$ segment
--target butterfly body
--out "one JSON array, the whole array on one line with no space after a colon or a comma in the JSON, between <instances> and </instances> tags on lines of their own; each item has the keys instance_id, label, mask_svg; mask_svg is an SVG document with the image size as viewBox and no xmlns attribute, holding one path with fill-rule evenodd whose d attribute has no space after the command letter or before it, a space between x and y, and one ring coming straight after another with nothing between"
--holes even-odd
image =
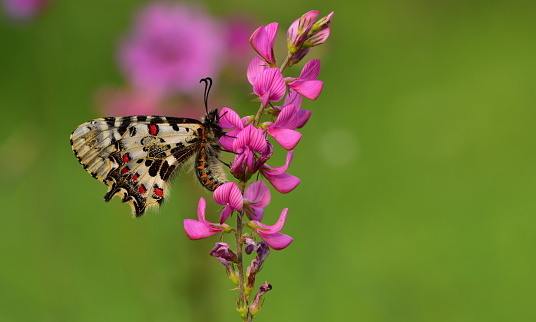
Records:
<instances>
[{"instance_id":1,"label":"butterfly body","mask_svg":"<svg viewBox=\"0 0 536 322\"><path fill-rule=\"evenodd\" d=\"M192 159L200 183L207 189L212 191L227 181L222 162L218 160L221 149L219 138L225 134L218 124L219 117L217 110L209 111L202 121L196 119L158 116L135 116L99 118L82 124L75 129L71 135L71 145L74 153L82 165L92 176L108 185L109 189L104 198L108 201L117 195L132 206L135 216L141 216L149 206L160 205L163 201L168 189L167 184L180 167Z\"/></svg>"}]
</instances>

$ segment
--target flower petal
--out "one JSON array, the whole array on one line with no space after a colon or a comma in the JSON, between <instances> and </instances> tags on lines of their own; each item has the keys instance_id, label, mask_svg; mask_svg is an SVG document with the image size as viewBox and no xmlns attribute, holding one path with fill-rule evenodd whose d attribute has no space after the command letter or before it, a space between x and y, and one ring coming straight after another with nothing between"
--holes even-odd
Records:
<instances>
[{"instance_id":1,"label":"flower petal","mask_svg":"<svg viewBox=\"0 0 536 322\"><path fill-rule=\"evenodd\" d=\"M262 129L255 128L254 126L250 124L242 131L236 136L236 139L233 144L233 151L238 152L244 151L247 146L256 152L261 152L265 151L267 142L264 132Z\"/></svg>"},{"instance_id":2,"label":"flower petal","mask_svg":"<svg viewBox=\"0 0 536 322\"><path fill-rule=\"evenodd\" d=\"M258 95L261 99L261 103L265 106L271 101L277 101L281 100L285 93L286 89L286 83L283 76L278 68L271 68L266 70L265 70L259 74L253 86L254 93Z\"/></svg>"},{"instance_id":3,"label":"flower petal","mask_svg":"<svg viewBox=\"0 0 536 322\"><path fill-rule=\"evenodd\" d=\"M276 250L280 250L286 248L293 240L293 238L287 235L281 233L267 234L261 234L260 229L258 232L260 236L272 249Z\"/></svg>"},{"instance_id":4,"label":"flower petal","mask_svg":"<svg viewBox=\"0 0 536 322\"><path fill-rule=\"evenodd\" d=\"M275 64L275 59L274 55L273 48L275 37L277 32L278 24L274 22L266 26L262 26L255 30L250 39L250 43L253 48L264 60L270 64Z\"/></svg>"},{"instance_id":5,"label":"flower petal","mask_svg":"<svg viewBox=\"0 0 536 322\"><path fill-rule=\"evenodd\" d=\"M281 174L287 171L287 170L289 166L292 161L293 157L293 151L289 151L287 154L286 159L286 161L284 165L279 167L274 167L267 165L265 165L266 170L270 172L272 174Z\"/></svg>"},{"instance_id":6,"label":"flower petal","mask_svg":"<svg viewBox=\"0 0 536 322\"><path fill-rule=\"evenodd\" d=\"M300 110L298 113L298 123L297 128L302 128L308 121L312 113L311 111L307 110Z\"/></svg>"},{"instance_id":7,"label":"flower petal","mask_svg":"<svg viewBox=\"0 0 536 322\"><path fill-rule=\"evenodd\" d=\"M281 146L287 150L291 150L295 148L295 147L299 142L302 136L302 134L297 131L289 129L281 128L267 128L267 132L274 137L274 138Z\"/></svg>"},{"instance_id":8,"label":"flower petal","mask_svg":"<svg viewBox=\"0 0 536 322\"><path fill-rule=\"evenodd\" d=\"M235 182L229 182L220 186L215 190L213 195L214 199L218 204L223 205L229 205L232 209L237 210L241 210L243 206L243 200L242 195L238 187Z\"/></svg>"},{"instance_id":9,"label":"flower petal","mask_svg":"<svg viewBox=\"0 0 536 322\"><path fill-rule=\"evenodd\" d=\"M260 207L258 208L266 207L270 203L271 197L269 189L267 185L262 181L255 181L248 186L244 194L244 200L251 203L255 203L253 207Z\"/></svg>"},{"instance_id":10,"label":"flower petal","mask_svg":"<svg viewBox=\"0 0 536 322\"><path fill-rule=\"evenodd\" d=\"M280 128L292 129L296 129L299 121L298 116L299 107L292 104L283 107L277 118L277 119L273 126Z\"/></svg>"},{"instance_id":11,"label":"flower petal","mask_svg":"<svg viewBox=\"0 0 536 322\"><path fill-rule=\"evenodd\" d=\"M297 92L301 95L311 100L316 100L320 94L323 86L323 82L319 80L307 80L303 81L298 79L298 80L289 83L288 85Z\"/></svg>"},{"instance_id":12,"label":"flower petal","mask_svg":"<svg viewBox=\"0 0 536 322\"><path fill-rule=\"evenodd\" d=\"M220 224L223 224L228 218L231 214L233 210L231 206L226 206L223 210L220 215Z\"/></svg>"},{"instance_id":13,"label":"flower petal","mask_svg":"<svg viewBox=\"0 0 536 322\"><path fill-rule=\"evenodd\" d=\"M268 171L263 170L262 173L266 178L278 192L285 194L290 192L295 189L300 182L300 179L292 175L286 173L278 174L273 174Z\"/></svg>"},{"instance_id":14,"label":"flower petal","mask_svg":"<svg viewBox=\"0 0 536 322\"><path fill-rule=\"evenodd\" d=\"M247 78L251 85L254 85L255 81L260 73L269 68L265 62L257 56L255 56L251 61L247 69Z\"/></svg>"},{"instance_id":15,"label":"flower petal","mask_svg":"<svg viewBox=\"0 0 536 322\"><path fill-rule=\"evenodd\" d=\"M246 213L250 220L261 221L263 217L264 213L264 209L262 208L251 206L250 206L248 211Z\"/></svg>"},{"instance_id":16,"label":"flower petal","mask_svg":"<svg viewBox=\"0 0 536 322\"><path fill-rule=\"evenodd\" d=\"M184 229L189 239L195 240L204 238L209 237L217 233L222 231L221 229L217 229L211 226L199 221L191 219L184 219Z\"/></svg>"},{"instance_id":17,"label":"flower petal","mask_svg":"<svg viewBox=\"0 0 536 322\"><path fill-rule=\"evenodd\" d=\"M243 123L239 115L233 110L229 108L226 107L221 110L219 115L220 119L219 120L219 125L224 129L230 129L234 128L243 129Z\"/></svg>"},{"instance_id":18,"label":"flower petal","mask_svg":"<svg viewBox=\"0 0 536 322\"><path fill-rule=\"evenodd\" d=\"M312 60L306 63L302 69L302 70L299 77L300 80L315 80L318 78L320 70L321 64L319 59L312 59Z\"/></svg>"}]
</instances>

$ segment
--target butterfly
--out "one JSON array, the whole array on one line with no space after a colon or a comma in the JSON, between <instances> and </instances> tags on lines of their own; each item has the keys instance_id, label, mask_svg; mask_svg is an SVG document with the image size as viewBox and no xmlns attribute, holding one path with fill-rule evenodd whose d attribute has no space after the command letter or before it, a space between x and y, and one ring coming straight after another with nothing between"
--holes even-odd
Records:
<instances>
[{"instance_id":1,"label":"butterfly","mask_svg":"<svg viewBox=\"0 0 536 322\"><path fill-rule=\"evenodd\" d=\"M219 155L222 150L219 140L225 133L219 125L219 115L217 109L208 112L208 94L213 81L209 78L205 78L205 92L204 97L207 114L200 121L195 119L163 116L134 116L98 118L80 125L72 132L70 139L71 147L80 164L95 178L105 183L109 188L104 198L106 202L116 195L120 196L123 202L130 204L136 217L142 216L149 206L160 206L168 190L167 184L182 166L193 160L196 175L200 182L206 189L212 191L228 181Z\"/></svg>"}]
</instances>

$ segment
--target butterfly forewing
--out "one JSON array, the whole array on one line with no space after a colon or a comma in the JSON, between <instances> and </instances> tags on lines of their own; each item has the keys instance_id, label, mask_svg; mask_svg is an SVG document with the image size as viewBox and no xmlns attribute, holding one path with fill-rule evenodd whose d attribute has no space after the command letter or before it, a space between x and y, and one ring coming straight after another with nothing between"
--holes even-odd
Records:
<instances>
[{"instance_id":1,"label":"butterfly forewing","mask_svg":"<svg viewBox=\"0 0 536 322\"><path fill-rule=\"evenodd\" d=\"M71 135L72 148L79 161L92 176L108 185L109 189L105 197L106 202L116 195L132 206L136 216L141 216L149 206L161 204L168 189L167 183L179 167L191 158L195 157L196 172L200 181L207 189L212 190L226 181L222 166L218 159L219 149L218 139L223 133L214 119L205 119L203 123L195 119L155 116L130 116L126 117L110 117L97 119L80 125Z\"/></svg>"}]
</instances>

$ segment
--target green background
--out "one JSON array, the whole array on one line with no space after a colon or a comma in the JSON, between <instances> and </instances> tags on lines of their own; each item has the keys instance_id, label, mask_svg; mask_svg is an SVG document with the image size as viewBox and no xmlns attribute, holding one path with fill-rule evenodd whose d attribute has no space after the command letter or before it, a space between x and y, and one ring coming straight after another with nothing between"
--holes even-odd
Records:
<instances>
[{"instance_id":1,"label":"green background","mask_svg":"<svg viewBox=\"0 0 536 322\"><path fill-rule=\"evenodd\" d=\"M268 2L209 2L206 7L218 17L238 12L249 13L262 24L278 21L282 31L302 13L316 8L323 15L335 10L331 36L325 46L313 50L322 60L323 93L316 102L305 102L303 107L315 111L305 129L289 172L303 179L301 185L289 195L273 194L265 222L274 223L282 208L290 209L284 232L296 238L288 249L272 252L257 280L267 280L275 287L268 295L257 321L535 321L536 217L535 88L536 80L536 3L527 1L320 1L298 2L277 0ZM107 188L84 172L69 148L69 133L79 124L100 115L94 107L94 95L103 85L124 83L116 63L117 42L131 26L133 12L145 1L55 1L40 18L19 26L2 18L0 25L0 163L1 167L0 282L0 321L240 321L234 309L235 295L220 263L207 255L217 238L193 242L184 237L182 219L195 217L199 195L213 201L188 174L176 183L163 209L132 220L129 207L115 199L106 204L101 200ZM243 99L235 99L242 115L253 114L257 106ZM232 92L233 97L246 97L250 89L241 87Z\"/></svg>"}]
</instances>

